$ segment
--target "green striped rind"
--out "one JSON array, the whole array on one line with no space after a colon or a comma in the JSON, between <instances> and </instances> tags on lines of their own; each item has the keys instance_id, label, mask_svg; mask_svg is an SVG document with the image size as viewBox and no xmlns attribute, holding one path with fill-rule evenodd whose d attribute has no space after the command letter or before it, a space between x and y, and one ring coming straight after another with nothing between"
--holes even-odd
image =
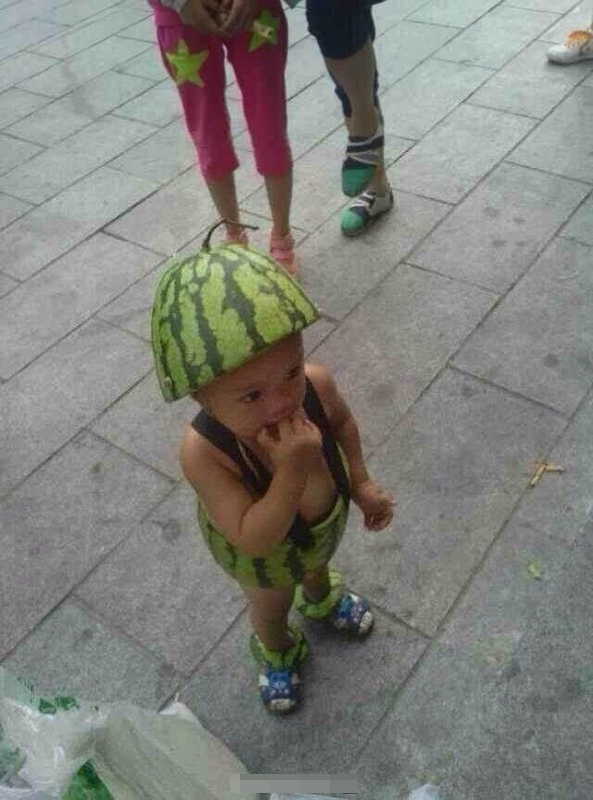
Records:
<instances>
[{"instance_id":1,"label":"green striped rind","mask_svg":"<svg viewBox=\"0 0 593 800\"><path fill-rule=\"evenodd\" d=\"M297 669L305 660L309 654L309 648L308 643L302 631L294 626L289 624L288 629L291 633L295 643L290 649L284 652L280 651L269 650L254 632L250 638L250 650L252 655L258 664L267 668L280 669Z\"/></svg>"},{"instance_id":2,"label":"green striped rind","mask_svg":"<svg viewBox=\"0 0 593 800\"><path fill-rule=\"evenodd\" d=\"M342 575L336 570L329 570L330 593L318 603L313 603L305 598L302 584L296 587L294 602L296 609L304 616L310 619L321 620L329 616L340 600L344 592L345 585Z\"/></svg>"},{"instance_id":3,"label":"green striped rind","mask_svg":"<svg viewBox=\"0 0 593 800\"><path fill-rule=\"evenodd\" d=\"M166 401L175 400L208 383L221 374L229 372L244 364L268 347L293 333L299 332L318 319L318 312L299 286L270 258L252 249L237 245L225 244L170 265L159 281L153 306L151 336L158 380Z\"/></svg>"}]
</instances>

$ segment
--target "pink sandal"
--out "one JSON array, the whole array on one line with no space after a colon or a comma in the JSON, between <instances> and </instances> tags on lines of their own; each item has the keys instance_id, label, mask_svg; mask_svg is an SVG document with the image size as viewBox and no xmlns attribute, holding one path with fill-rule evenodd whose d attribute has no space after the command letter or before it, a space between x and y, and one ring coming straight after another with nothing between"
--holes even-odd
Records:
<instances>
[{"instance_id":1,"label":"pink sandal","mask_svg":"<svg viewBox=\"0 0 593 800\"><path fill-rule=\"evenodd\" d=\"M282 237L276 236L272 233L270 237L270 255L285 269L287 273L293 277L297 275L299 266L294 250L294 240L291 234L289 233Z\"/></svg>"}]
</instances>

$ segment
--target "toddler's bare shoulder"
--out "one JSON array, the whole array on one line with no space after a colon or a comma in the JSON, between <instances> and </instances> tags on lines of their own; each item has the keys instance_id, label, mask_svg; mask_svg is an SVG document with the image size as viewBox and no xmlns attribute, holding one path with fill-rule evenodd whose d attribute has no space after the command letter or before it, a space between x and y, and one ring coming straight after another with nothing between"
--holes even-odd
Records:
<instances>
[{"instance_id":1,"label":"toddler's bare shoulder","mask_svg":"<svg viewBox=\"0 0 593 800\"><path fill-rule=\"evenodd\" d=\"M305 373L307 377L313 385L327 413L331 415L338 404L340 399L338 389L335 381L329 369L321 364L307 362L305 366Z\"/></svg>"},{"instance_id":2,"label":"toddler's bare shoulder","mask_svg":"<svg viewBox=\"0 0 593 800\"><path fill-rule=\"evenodd\" d=\"M181 466L186 477L192 484L200 483L207 480L218 472L218 470L223 469L235 475L241 476L240 470L233 460L201 434L188 424L185 430L180 451Z\"/></svg>"}]
</instances>

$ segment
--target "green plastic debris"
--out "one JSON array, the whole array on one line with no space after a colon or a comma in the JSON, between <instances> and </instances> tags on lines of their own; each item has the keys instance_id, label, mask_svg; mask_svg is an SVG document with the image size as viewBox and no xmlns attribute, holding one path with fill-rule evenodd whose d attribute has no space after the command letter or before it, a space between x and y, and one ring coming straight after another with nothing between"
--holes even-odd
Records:
<instances>
[{"instance_id":1,"label":"green plastic debris","mask_svg":"<svg viewBox=\"0 0 593 800\"><path fill-rule=\"evenodd\" d=\"M63 796L62 800L114 800L113 796L102 781L101 781L91 763L87 762L80 769L72 781L67 791Z\"/></svg>"}]
</instances>

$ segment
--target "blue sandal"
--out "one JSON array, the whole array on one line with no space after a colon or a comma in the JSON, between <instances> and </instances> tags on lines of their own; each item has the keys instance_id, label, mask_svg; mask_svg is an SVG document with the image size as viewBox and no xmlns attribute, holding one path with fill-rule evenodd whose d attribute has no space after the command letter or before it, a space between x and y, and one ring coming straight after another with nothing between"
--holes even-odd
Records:
<instances>
[{"instance_id":1,"label":"blue sandal","mask_svg":"<svg viewBox=\"0 0 593 800\"><path fill-rule=\"evenodd\" d=\"M340 573L335 570L329 570L330 592L324 599L316 603L307 599L302 585L298 586L295 593L295 604L298 611L304 616L309 619L326 621L338 630L361 637L367 635L373 627L374 619L368 601L352 592L344 590L343 578Z\"/></svg>"},{"instance_id":2,"label":"blue sandal","mask_svg":"<svg viewBox=\"0 0 593 800\"><path fill-rule=\"evenodd\" d=\"M266 648L257 635L253 633L250 640L250 647L252 655L261 667L259 675L259 686L260 696L264 705L268 711L282 714L291 712L298 706L302 698L301 683L299 668L309 653L308 643L302 632L290 625L289 630L295 643L289 650L283 652L270 650Z\"/></svg>"}]
</instances>

